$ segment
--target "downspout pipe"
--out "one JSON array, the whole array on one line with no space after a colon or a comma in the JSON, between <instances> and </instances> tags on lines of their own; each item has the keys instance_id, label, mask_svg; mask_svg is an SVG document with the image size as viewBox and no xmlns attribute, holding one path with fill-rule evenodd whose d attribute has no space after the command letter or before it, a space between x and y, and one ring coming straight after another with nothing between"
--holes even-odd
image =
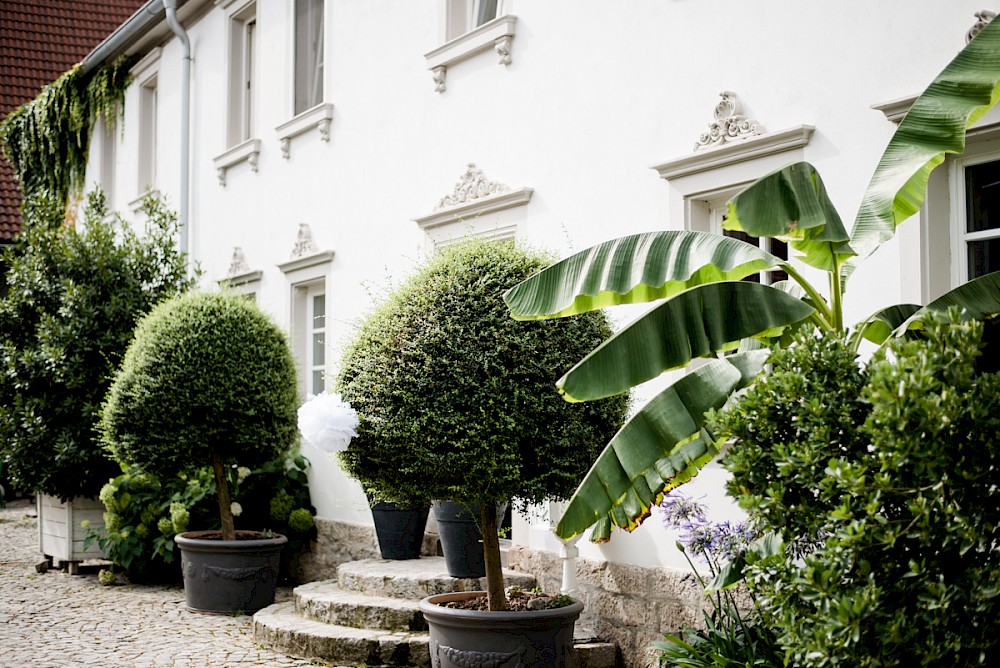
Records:
<instances>
[{"instance_id":1,"label":"downspout pipe","mask_svg":"<svg viewBox=\"0 0 1000 668\"><path fill-rule=\"evenodd\" d=\"M181 252L187 255L190 263L189 206L190 157L190 99L191 77L191 50L189 37L177 18L177 0L162 0L168 25L181 43L183 48L181 96L180 161L181 172L180 179L179 228Z\"/></svg>"}]
</instances>

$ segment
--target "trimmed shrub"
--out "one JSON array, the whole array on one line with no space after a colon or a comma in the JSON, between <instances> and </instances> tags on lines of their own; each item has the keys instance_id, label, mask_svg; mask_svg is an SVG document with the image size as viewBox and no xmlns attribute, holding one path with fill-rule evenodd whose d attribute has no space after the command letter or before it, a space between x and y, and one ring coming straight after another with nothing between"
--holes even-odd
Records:
<instances>
[{"instance_id":1,"label":"trimmed shrub","mask_svg":"<svg viewBox=\"0 0 1000 668\"><path fill-rule=\"evenodd\" d=\"M258 467L291 449L297 443L297 398L295 365L284 334L255 304L236 294L192 292L161 304L139 323L136 333L107 396L100 425L104 441L115 459L164 478L205 466L215 466L218 493L227 493L228 485L219 478L224 466ZM220 495L220 509L223 531L227 525L228 495L224 504Z\"/></svg>"},{"instance_id":2,"label":"trimmed shrub","mask_svg":"<svg viewBox=\"0 0 1000 668\"><path fill-rule=\"evenodd\" d=\"M366 317L344 356L336 387L359 415L358 435L341 456L346 469L368 489L383 498L404 504L432 499L454 499L471 504L505 502L515 498L528 503L569 496L624 418L627 395L586 403L568 403L560 397L553 383L574 363L612 333L604 314L594 313L564 320L520 322L509 318L502 292L547 265L548 258L507 243L468 241L445 249L389 294L384 302Z\"/></svg>"},{"instance_id":3,"label":"trimmed shrub","mask_svg":"<svg viewBox=\"0 0 1000 668\"><path fill-rule=\"evenodd\" d=\"M109 382L127 347L138 319L158 302L189 287L192 282L174 240L177 218L154 199L147 199L142 206L148 222L142 237L117 218L109 220L103 196L95 192L88 199L82 228L56 225L58 205L36 195L31 207L25 206L26 223L16 245L4 252L6 291L0 291L0 451L15 485L26 491L39 491L64 498L96 496L102 485L121 470L102 449L94 429Z\"/></svg>"},{"instance_id":4,"label":"trimmed shrub","mask_svg":"<svg viewBox=\"0 0 1000 668\"><path fill-rule=\"evenodd\" d=\"M975 371L983 323L961 322L954 311L949 322L930 321L921 340L895 340L860 373L850 356L826 354L840 343L809 339L780 354L788 358L748 393L731 422L739 436L728 463L734 474L731 490L764 530L777 532L796 549L748 565L748 584L763 596L766 621L777 629L792 666L988 666L998 661L995 621L1000 610L1000 452L1000 375ZM803 379L826 391L811 419L797 424L798 408L814 399L803 391ZM768 422L784 425L782 441L769 442L775 433ZM770 460L760 450L787 452ZM866 379L858 393L857 377Z\"/></svg>"}]
</instances>

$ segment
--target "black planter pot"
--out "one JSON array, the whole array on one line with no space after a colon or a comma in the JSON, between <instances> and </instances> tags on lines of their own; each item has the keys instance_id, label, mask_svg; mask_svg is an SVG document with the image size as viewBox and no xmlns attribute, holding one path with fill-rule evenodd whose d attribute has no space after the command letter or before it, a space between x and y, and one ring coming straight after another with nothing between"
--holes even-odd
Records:
<instances>
[{"instance_id":1,"label":"black planter pot","mask_svg":"<svg viewBox=\"0 0 1000 668\"><path fill-rule=\"evenodd\" d=\"M181 550L181 568L183 576L186 602L188 609L195 612L214 614L250 614L273 603L282 547L288 540L281 534L269 536L260 532L237 531L237 540L229 541L221 540L221 531L202 531L179 534L173 538Z\"/></svg>"},{"instance_id":2,"label":"black planter pot","mask_svg":"<svg viewBox=\"0 0 1000 668\"><path fill-rule=\"evenodd\" d=\"M424 536L424 532L430 508L404 508L389 502L377 502L371 508L382 559L395 560L419 559Z\"/></svg>"},{"instance_id":3,"label":"black planter pot","mask_svg":"<svg viewBox=\"0 0 1000 668\"><path fill-rule=\"evenodd\" d=\"M419 605L430 630L429 648L432 668L456 668L470 666L517 666L525 668L566 668L572 653L574 626L584 607L582 603L577 602L562 608L521 612L490 612L445 608L438 604L481 596L484 592L461 592L431 596L422 600Z\"/></svg>"},{"instance_id":4,"label":"black planter pot","mask_svg":"<svg viewBox=\"0 0 1000 668\"><path fill-rule=\"evenodd\" d=\"M480 578L485 576L485 565L481 534L477 518L463 505L453 501L434 501L433 506L446 566L449 576L457 578ZM478 506L473 506L470 511L479 513Z\"/></svg>"}]
</instances>

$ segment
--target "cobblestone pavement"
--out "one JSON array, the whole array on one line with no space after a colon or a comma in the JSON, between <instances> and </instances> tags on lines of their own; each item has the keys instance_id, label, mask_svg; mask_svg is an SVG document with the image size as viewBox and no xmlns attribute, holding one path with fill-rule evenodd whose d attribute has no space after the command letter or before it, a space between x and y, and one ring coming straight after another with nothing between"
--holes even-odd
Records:
<instances>
[{"instance_id":1,"label":"cobblestone pavement","mask_svg":"<svg viewBox=\"0 0 1000 668\"><path fill-rule=\"evenodd\" d=\"M286 668L322 665L273 653L254 645L250 617L229 617L194 614L185 610L183 590L181 586L148 586L128 585L105 587L98 583L96 572L73 576L55 568L39 575L34 566L43 559L38 550L35 507L27 500L17 500L0 509L0 668L150 667L161 668L271 666ZM291 589L279 588L278 601L290 599Z\"/></svg>"}]
</instances>

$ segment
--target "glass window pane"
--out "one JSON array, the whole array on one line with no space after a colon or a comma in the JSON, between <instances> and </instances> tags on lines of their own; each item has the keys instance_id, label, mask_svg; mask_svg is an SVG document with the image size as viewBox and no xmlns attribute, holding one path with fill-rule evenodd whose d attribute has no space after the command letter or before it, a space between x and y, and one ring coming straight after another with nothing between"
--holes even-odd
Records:
<instances>
[{"instance_id":1,"label":"glass window pane","mask_svg":"<svg viewBox=\"0 0 1000 668\"><path fill-rule=\"evenodd\" d=\"M295 35L295 101L294 112L298 114L322 102L323 94L323 8L324 0L296 0Z\"/></svg>"},{"instance_id":2,"label":"glass window pane","mask_svg":"<svg viewBox=\"0 0 1000 668\"><path fill-rule=\"evenodd\" d=\"M325 328L325 295L317 295L313 297L313 316L312 329L321 329Z\"/></svg>"},{"instance_id":3,"label":"glass window pane","mask_svg":"<svg viewBox=\"0 0 1000 668\"><path fill-rule=\"evenodd\" d=\"M967 232L974 232L1000 228L1000 161L995 161L972 166L966 168Z\"/></svg>"},{"instance_id":4,"label":"glass window pane","mask_svg":"<svg viewBox=\"0 0 1000 668\"><path fill-rule=\"evenodd\" d=\"M325 337L323 333L313 333L312 366L321 366L325 364Z\"/></svg>"},{"instance_id":5,"label":"glass window pane","mask_svg":"<svg viewBox=\"0 0 1000 668\"><path fill-rule=\"evenodd\" d=\"M315 370L312 372L311 385L311 394L317 395L323 392L324 388L323 379L323 372L320 370Z\"/></svg>"},{"instance_id":6,"label":"glass window pane","mask_svg":"<svg viewBox=\"0 0 1000 668\"><path fill-rule=\"evenodd\" d=\"M969 281L991 272L1000 271L1000 238L968 242L968 274Z\"/></svg>"},{"instance_id":7,"label":"glass window pane","mask_svg":"<svg viewBox=\"0 0 1000 668\"><path fill-rule=\"evenodd\" d=\"M497 0L479 0L476 27L496 18L497 14Z\"/></svg>"}]
</instances>

